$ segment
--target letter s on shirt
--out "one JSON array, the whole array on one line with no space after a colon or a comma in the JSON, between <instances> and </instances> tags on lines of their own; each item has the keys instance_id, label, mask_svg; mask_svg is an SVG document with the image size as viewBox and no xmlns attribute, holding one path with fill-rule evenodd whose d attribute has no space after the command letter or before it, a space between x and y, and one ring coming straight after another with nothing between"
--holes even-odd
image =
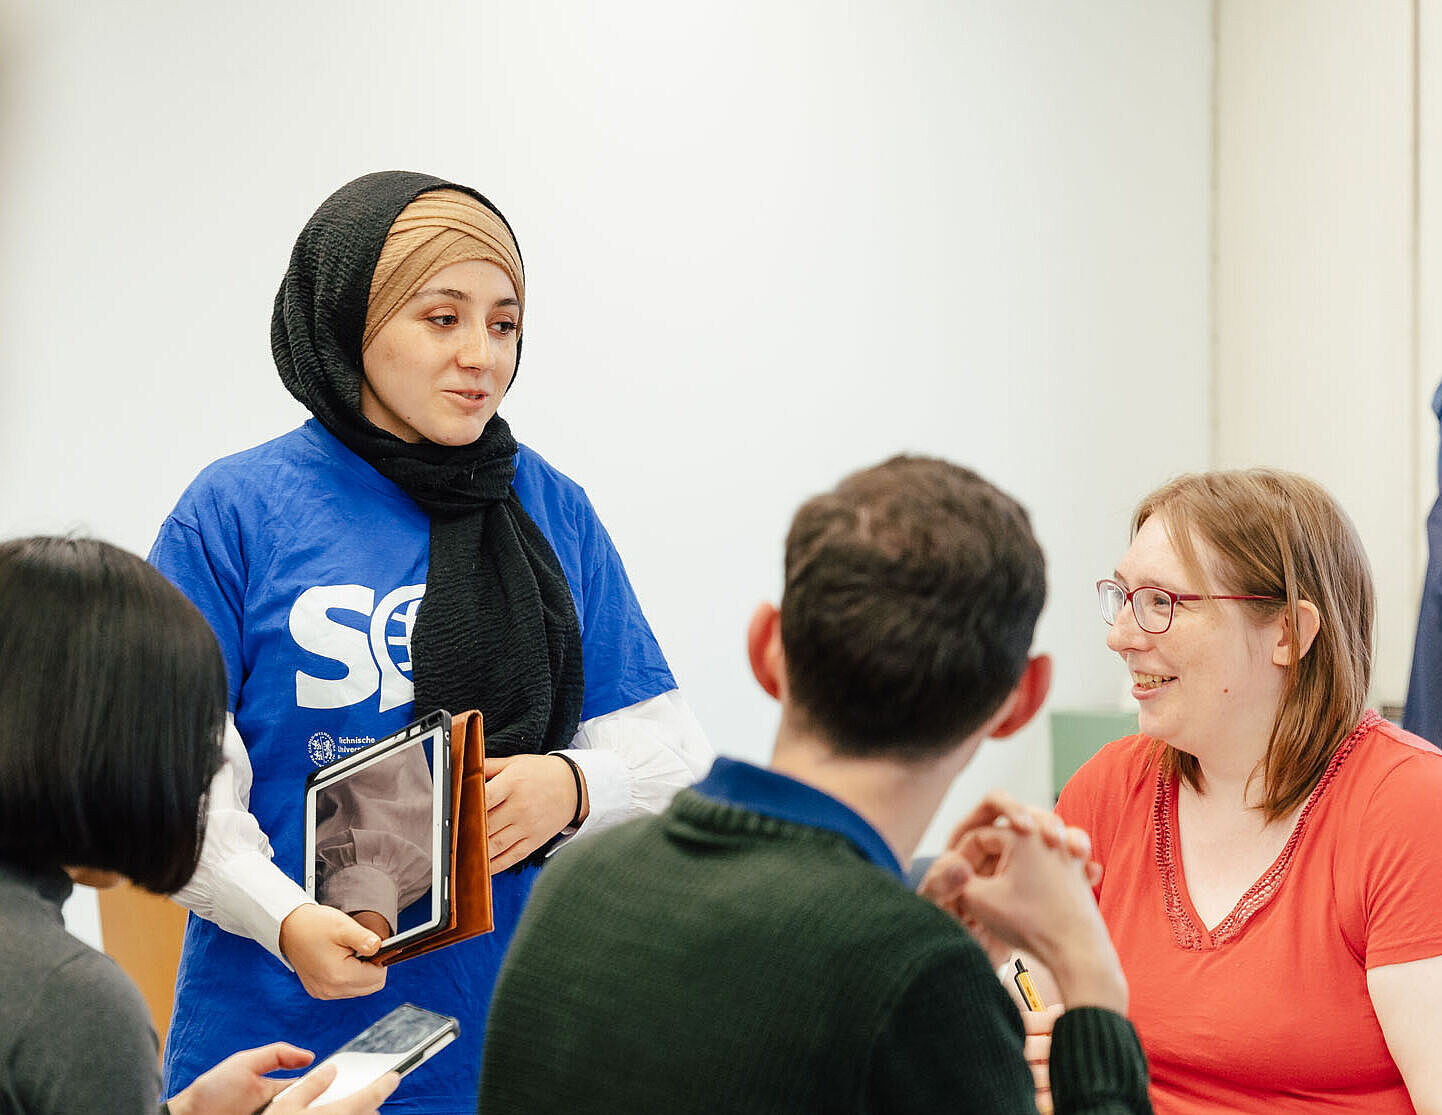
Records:
<instances>
[{"instance_id":1,"label":"letter s on shirt","mask_svg":"<svg viewBox=\"0 0 1442 1115\"><path fill-rule=\"evenodd\" d=\"M316 586L303 591L292 606L288 628L298 647L311 654L334 661L346 669L341 678L324 678L296 670L296 702L299 707L317 709L341 708L355 705L380 692L379 712L385 712L413 700L410 654L411 635L424 585L403 586L388 593L377 607L374 589L358 585ZM347 625L332 617L331 612L349 612L363 619L360 625Z\"/></svg>"},{"instance_id":2,"label":"letter s on shirt","mask_svg":"<svg viewBox=\"0 0 1442 1115\"><path fill-rule=\"evenodd\" d=\"M331 619L328 613L332 609L352 612L368 618L374 607L374 590L358 585L315 586L302 593L292 606L289 622L290 632L300 647L318 656L335 660L347 668L346 676L335 680L318 678L298 670L296 674L296 701L301 708L341 708L366 700L378 687L380 672L370 650L370 642L366 631L346 626Z\"/></svg>"}]
</instances>

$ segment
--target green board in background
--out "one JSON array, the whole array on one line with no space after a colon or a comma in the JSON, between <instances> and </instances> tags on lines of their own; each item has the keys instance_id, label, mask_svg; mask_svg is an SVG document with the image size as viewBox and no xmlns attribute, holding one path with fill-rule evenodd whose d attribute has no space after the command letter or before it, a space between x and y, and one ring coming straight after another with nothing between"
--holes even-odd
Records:
<instances>
[{"instance_id":1,"label":"green board in background","mask_svg":"<svg viewBox=\"0 0 1442 1115\"><path fill-rule=\"evenodd\" d=\"M1074 772L1104 745L1112 740L1135 734L1138 730L1137 713L1108 710L1058 710L1050 713L1049 722L1050 729L1053 801Z\"/></svg>"}]
</instances>

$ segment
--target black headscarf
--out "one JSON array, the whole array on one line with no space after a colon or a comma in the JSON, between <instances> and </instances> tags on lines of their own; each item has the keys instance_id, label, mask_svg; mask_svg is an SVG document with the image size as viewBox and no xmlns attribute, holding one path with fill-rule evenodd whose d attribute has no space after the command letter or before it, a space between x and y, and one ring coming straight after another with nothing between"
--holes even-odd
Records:
<instances>
[{"instance_id":1,"label":"black headscarf","mask_svg":"<svg viewBox=\"0 0 1442 1115\"><path fill-rule=\"evenodd\" d=\"M573 598L553 548L522 506L512 484L517 446L506 421L493 415L479 440L461 448L404 441L370 423L361 413L362 341L372 278L389 229L402 210L420 194L441 188L463 191L505 220L496 207L473 189L414 172L377 172L342 186L318 208L299 236L275 301L271 330L273 354L284 386L341 442L408 493L430 517L430 557L426 589L413 632L411 652L417 716L442 708L454 713L477 707L483 714L488 755L544 753L569 747L579 720L583 691L581 645Z\"/></svg>"}]
</instances>

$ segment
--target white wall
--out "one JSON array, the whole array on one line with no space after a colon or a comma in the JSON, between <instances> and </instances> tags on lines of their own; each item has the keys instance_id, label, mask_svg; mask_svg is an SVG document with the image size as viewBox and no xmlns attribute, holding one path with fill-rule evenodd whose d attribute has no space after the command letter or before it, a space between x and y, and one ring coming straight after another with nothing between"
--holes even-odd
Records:
<instances>
[{"instance_id":1,"label":"white wall","mask_svg":"<svg viewBox=\"0 0 1442 1115\"><path fill-rule=\"evenodd\" d=\"M1442 293L1442 93L1442 0L1418 0L1415 18L1417 95L1415 103L1417 230L1417 263L1415 295L1417 338L1412 392L1416 454L1416 493L1414 511L1417 529L1411 555L1418 571L1425 571L1427 556L1425 518L1438 493L1439 426L1430 406L1433 392L1442 381L1442 320L1435 311ZM1421 573L1414 585L1414 601L1420 597Z\"/></svg>"},{"instance_id":2,"label":"white wall","mask_svg":"<svg viewBox=\"0 0 1442 1115\"><path fill-rule=\"evenodd\" d=\"M851 469L903 449L944 455L977 467L1028 503L1049 555L1053 590L1037 642L1059 658L1052 705L1114 704L1121 675L1104 648L1091 585L1123 552L1130 505L1164 477L1208 464L1210 3L905 0L471 4L95 2L30 0L9 13L0 223L0 534L79 528L143 551L185 483L209 460L287 430L303 416L278 383L268 353L269 307L295 232L332 187L372 168L420 168L479 186L516 226L528 269L527 343L518 383L502 409L519 435L585 484L614 536L675 671L719 751L759 760L767 755L775 712L748 677L741 640L752 605L779 590L780 544L794 505ZM1048 789L1045 725L987 749L953 794L952 815L994 783L1040 802ZM1157 437L1136 432L1155 392L1170 415Z\"/></svg>"},{"instance_id":3,"label":"white wall","mask_svg":"<svg viewBox=\"0 0 1442 1115\"><path fill-rule=\"evenodd\" d=\"M1399 704L1405 696L1422 574L1422 520L1436 490L1436 429L1425 404L1438 377L1434 352L1424 387L1418 361L1417 260L1414 16L1413 0L1217 0L1216 433L1213 463L1218 467L1265 464L1296 469L1325 483L1353 517L1372 562L1378 593L1377 652L1373 683L1374 701Z\"/></svg>"}]
</instances>

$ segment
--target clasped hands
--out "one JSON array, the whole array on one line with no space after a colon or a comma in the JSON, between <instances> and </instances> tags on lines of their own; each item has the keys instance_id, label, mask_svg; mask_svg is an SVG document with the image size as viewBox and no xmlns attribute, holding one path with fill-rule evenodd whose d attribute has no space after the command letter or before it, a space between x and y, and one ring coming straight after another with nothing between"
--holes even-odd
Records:
<instances>
[{"instance_id":1,"label":"clasped hands","mask_svg":"<svg viewBox=\"0 0 1442 1115\"><path fill-rule=\"evenodd\" d=\"M1091 891L1101 880L1102 867L1090 858L1091 844L1088 834L1044 810L1022 805L1003 792L994 791L954 829L947 845L923 878L918 892L965 924L986 951L994 967L1004 963L1014 950L1025 950L1045 966L1058 985L1063 1001L1040 1012L1022 1011L1025 1033L1024 1052L1033 1075L1038 1109L1045 1114L1053 1110L1049 1076L1051 1033L1058 1016L1068 1006L1093 1005L1125 1013L1128 990Z\"/></svg>"},{"instance_id":2,"label":"clasped hands","mask_svg":"<svg viewBox=\"0 0 1442 1115\"><path fill-rule=\"evenodd\" d=\"M1014 948L1034 955L1052 974L1067 1005L1098 1005L1125 1012L1126 986L1091 890L1101 879L1101 866L1090 859L1091 841L1084 831L1068 826L1048 811L1022 805L1003 792L994 790L959 824L919 885L918 892L955 917L972 932L996 966L1003 963Z\"/></svg>"}]
</instances>

